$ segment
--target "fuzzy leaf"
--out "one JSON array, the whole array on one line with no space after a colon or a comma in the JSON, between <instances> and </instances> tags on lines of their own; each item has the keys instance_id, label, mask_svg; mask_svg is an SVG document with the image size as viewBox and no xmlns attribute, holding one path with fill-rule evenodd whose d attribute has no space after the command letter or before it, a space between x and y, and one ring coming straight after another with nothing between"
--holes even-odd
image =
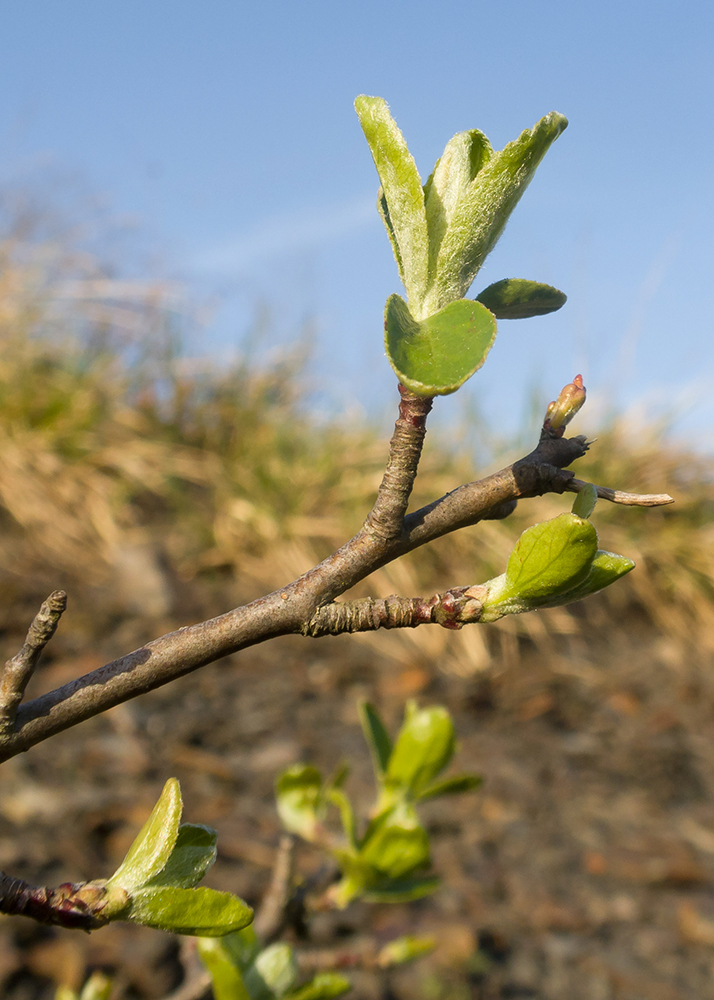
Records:
<instances>
[{"instance_id":1,"label":"fuzzy leaf","mask_svg":"<svg viewBox=\"0 0 714 1000\"><path fill-rule=\"evenodd\" d=\"M428 276L428 236L423 191L420 177L413 158L400 131L390 113L387 103L381 98L362 95L355 100L355 107L381 181L380 210L391 239L408 299L413 309L418 311L426 291Z\"/></svg>"},{"instance_id":2,"label":"fuzzy leaf","mask_svg":"<svg viewBox=\"0 0 714 1000\"><path fill-rule=\"evenodd\" d=\"M364 735L369 748L376 777L381 778L386 770L392 750L392 744L383 722L376 709L371 703L364 701L359 704L359 713Z\"/></svg>"},{"instance_id":3,"label":"fuzzy leaf","mask_svg":"<svg viewBox=\"0 0 714 1000\"><path fill-rule=\"evenodd\" d=\"M131 893L135 889L144 885L164 868L171 854L177 839L182 809L182 800L178 781L173 778L168 780L151 814L134 841L120 866L108 881L108 885L117 885Z\"/></svg>"},{"instance_id":4,"label":"fuzzy leaf","mask_svg":"<svg viewBox=\"0 0 714 1000\"><path fill-rule=\"evenodd\" d=\"M477 173L493 157L493 148L485 135L477 129L459 133L448 142L441 157L425 186L425 202L429 241L430 277L433 274L442 240L459 202Z\"/></svg>"},{"instance_id":5,"label":"fuzzy leaf","mask_svg":"<svg viewBox=\"0 0 714 1000\"><path fill-rule=\"evenodd\" d=\"M477 789L482 785L483 780L482 776L473 774L464 774L455 776L429 786L422 791L418 796L419 801L422 801L447 795L460 794Z\"/></svg>"},{"instance_id":6,"label":"fuzzy leaf","mask_svg":"<svg viewBox=\"0 0 714 1000\"><path fill-rule=\"evenodd\" d=\"M217 852L216 847L217 835L216 831L206 826L195 824L184 824L179 827L177 839L172 852L164 868L146 884L153 885L173 886L183 888L192 888L198 884L215 861Z\"/></svg>"},{"instance_id":7,"label":"fuzzy leaf","mask_svg":"<svg viewBox=\"0 0 714 1000\"><path fill-rule=\"evenodd\" d=\"M455 207L449 226L442 239L431 287L424 303L424 314L428 315L465 296L484 260L499 238L511 213L528 185L547 150L568 124L565 117L552 111L538 122L532 130L525 130L518 139L493 155L475 176Z\"/></svg>"},{"instance_id":8,"label":"fuzzy leaf","mask_svg":"<svg viewBox=\"0 0 714 1000\"><path fill-rule=\"evenodd\" d=\"M244 982L252 1000L269 1000L273 997L281 997L289 991L297 977L298 969L293 949L286 943L276 942L263 949L257 956L253 964L244 975Z\"/></svg>"},{"instance_id":9,"label":"fuzzy leaf","mask_svg":"<svg viewBox=\"0 0 714 1000\"><path fill-rule=\"evenodd\" d=\"M349 991L352 984L346 977L334 972L325 972L317 975L309 982L299 989L286 995L285 1000L331 1000Z\"/></svg>"},{"instance_id":10,"label":"fuzzy leaf","mask_svg":"<svg viewBox=\"0 0 714 1000\"><path fill-rule=\"evenodd\" d=\"M283 824L288 831L299 835L308 841L314 837L322 804L322 778L320 773L314 766L298 764L285 771L276 781L276 794L278 811Z\"/></svg>"},{"instance_id":11,"label":"fuzzy leaf","mask_svg":"<svg viewBox=\"0 0 714 1000\"><path fill-rule=\"evenodd\" d=\"M451 760L455 747L453 722L447 709L437 706L419 710L412 708L406 715L405 720L398 734L386 774L390 785L401 787L411 796L418 796L428 787Z\"/></svg>"},{"instance_id":12,"label":"fuzzy leaf","mask_svg":"<svg viewBox=\"0 0 714 1000\"><path fill-rule=\"evenodd\" d=\"M132 895L130 910L125 919L147 926L180 934L211 937L221 937L248 925L253 919L253 910L236 896L204 887L192 889L158 886L139 890Z\"/></svg>"},{"instance_id":13,"label":"fuzzy leaf","mask_svg":"<svg viewBox=\"0 0 714 1000\"><path fill-rule=\"evenodd\" d=\"M454 302L420 322L415 319L403 299L395 294L388 298L385 310L385 345L388 358L401 383L419 395L428 396L449 394L455 391L482 366L496 336L496 322L494 316L480 303L470 300Z\"/></svg>"},{"instance_id":14,"label":"fuzzy leaf","mask_svg":"<svg viewBox=\"0 0 714 1000\"><path fill-rule=\"evenodd\" d=\"M435 946L435 940L429 936L421 938L408 935L391 941L380 950L377 959L377 963L380 967L384 968L413 961L431 952Z\"/></svg>"},{"instance_id":15,"label":"fuzzy leaf","mask_svg":"<svg viewBox=\"0 0 714 1000\"><path fill-rule=\"evenodd\" d=\"M204 938L198 938L197 944L199 957L211 976L211 987L214 1000L251 1000L244 984L240 970L234 962L224 943L224 938Z\"/></svg>"},{"instance_id":16,"label":"fuzzy leaf","mask_svg":"<svg viewBox=\"0 0 714 1000\"><path fill-rule=\"evenodd\" d=\"M544 315L558 310L566 303L567 297L564 293L549 285L523 279L503 279L490 285L475 298L484 305L499 319L518 319Z\"/></svg>"}]
</instances>

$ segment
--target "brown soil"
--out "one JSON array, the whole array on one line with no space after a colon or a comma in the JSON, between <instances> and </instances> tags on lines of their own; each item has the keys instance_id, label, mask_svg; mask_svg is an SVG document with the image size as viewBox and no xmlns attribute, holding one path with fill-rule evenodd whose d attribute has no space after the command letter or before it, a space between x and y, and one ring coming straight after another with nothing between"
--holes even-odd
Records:
<instances>
[{"instance_id":1,"label":"brown soil","mask_svg":"<svg viewBox=\"0 0 714 1000\"><path fill-rule=\"evenodd\" d=\"M355 712L358 698L372 698L395 727L407 697L450 706L460 738L459 769L478 769L486 778L481 792L424 806L424 815L433 839L434 866L444 885L435 896L408 906L356 906L339 915L319 915L306 946L345 943L370 933L383 941L405 932L433 933L440 943L432 957L387 978L354 972L354 997L546 998L550 1000L677 1000L714 998L714 679L710 653L700 650L694 635L687 651L658 634L627 602L619 609L617 629L607 632L614 608L595 598L573 609L571 627L538 643L499 625L489 632L490 664L458 674L442 670L425 654L377 657L374 644L348 637L318 640L283 639L204 669L167 688L119 708L4 765L0 807L0 866L42 884L109 875L170 775L180 777L188 820L211 824L219 830L219 859L206 881L257 903L266 885L279 833L271 789L275 773L300 758L330 770L342 756L354 763L351 791L365 805L370 797L370 767ZM182 981L176 940L162 933L116 924L88 936L41 927L8 917L0 930L0 977L7 1000L51 997L57 983L79 984L91 967L111 970L126 998L161 998ZM34 689L47 689L96 665L102 657L77 658L59 644L59 655L38 673ZM302 871L312 871L320 860L306 847L299 853ZM141 628L124 624L119 631L123 639Z\"/></svg>"}]
</instances>

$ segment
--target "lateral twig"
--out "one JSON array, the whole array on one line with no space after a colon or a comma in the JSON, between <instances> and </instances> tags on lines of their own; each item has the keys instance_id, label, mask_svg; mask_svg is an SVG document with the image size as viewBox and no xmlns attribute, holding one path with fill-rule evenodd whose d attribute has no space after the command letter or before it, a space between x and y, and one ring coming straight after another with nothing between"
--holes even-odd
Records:
<instances>
[{"instance_id":1,"label":"lateral twig","mask_svg":"<svg viewBox=\"0 0 714 1000\"><path fill-rule=\"evenodd\" d=\"M674 502L674 498L667 494L641 494L619 491L606 487L596 486L598 498L604 499L616 504L630 506L653 507L667 505ZM581 489L588 484L584 481L574 478L566 485L566 490L577 493Z\"/></svg>"},{"instance_id":2,"label":"lateral twig","mask_svg":"<svg viewBox=\"0 0 714 1000\"><path fill-rule=\"evenodd\" d=\"M58 623L67 605L67 594L63 591L54 591L42 605L30 626L24 644L18 653L6 662L0 680L0 735L14 731L17 709L21 702L26 688L38 662L42 652L55 633Z\"/></svg>"},{"instance_id":3,"label":"lateral twig","mask_svg":"<svg viewBox=\"0 0 714 1000\"><path fill-rule=\"evenodd\" d=\"M202 964L198 956L195 938L181 937L179 948L179 959L184 971L184 981L173 991L162 999L164 1000L199 1000L208 995L211 984L211 976Z\"/></svg>"},{"instance_id":4,"label":"lateral twig","mask_svg":"<svg viewBox=\"0 0 714 1000\"><path fill-rule=\"evenodd\" d=\"M399 536L416 475L426 432L426 421L434 400L430 397L420 397L399 384L400 395L399 414L390 444L389 457L375 503L365 522L365 530L388 540Z\"/></svg>"},{"instance_id":5,"label":"lateral twig","mask_svg":"<svg viewBox=\"0 0 714 1000\"><path fill-rule=\"evenodd\" d=\"M258 937L265 943L269 943L279 935L286 921L286 912L292 893L294 870L295 838L290 834L283 834L280 840L272 874L271 882L256 915L253 926Z\"/></svg>"}]
</instances>

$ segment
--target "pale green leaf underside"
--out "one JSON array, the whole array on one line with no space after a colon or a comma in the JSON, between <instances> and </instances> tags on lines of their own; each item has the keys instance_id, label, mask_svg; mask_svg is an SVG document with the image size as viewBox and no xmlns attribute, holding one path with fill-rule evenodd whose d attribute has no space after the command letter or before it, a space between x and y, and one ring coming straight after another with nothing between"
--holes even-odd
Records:
<instances>
[{"instance_id":1,"label":"pale green leaf underside","mask_svg":"<svg viewBox=\"0 0 714 1000\"><path fill-rule=\"evenodd\" d=\"M170 887L151 887L136 892L132 897L130 910L127 919L140 924L181 934L211 937L221 937L248 925L253 919L253 910L240 899L226 892L220 892L208 888L186 889Z\"/></svg>"},{"instance_id":2,"label":"pale green leaf underside","mask_svg":"<svg viewBox=\"0 0 714 1000\"><path fill-rule=\"evenodd\" d=\"M552 286L524 279L503 279L488 286L475 299L483 304L499 319L518 319L544 315L551 313L561 308L567 300L567 295Z\"/></svg>"},{"instance_id":3,"label":"pale green leaf underside","mask_svg":"<svg viewBox=\"0 0 714 1000\"><path fill-rule=\"evenodd\" d=\"M423 307L424 314L433 313L448 303L463 298L466 294L485 258L499 238L512 211L528 185L547 150L568 124L565 117L552 111L538 122L532 130L525 130L518 139L494 154L476 175L460 198L441 242L430 289Z\"/></svg>"},{"instance_id":4,"label":"pale green leaf underside","mask_svg":"<svg viewBox=\"0 0 714 1000\"><path fill-rule=\"evenodd\" d=\"M129 892L143 885L162 870L166 864L176 842L182 810L182 801L178 781L172 778L167 781L160 797L148 819L132 844L123 862L109 880L107 884L120 886Z\"/></svg>"},{"instance_id":5,"label":"pale green leaf underside","mask_svg":"<svg viewBox=\"0 0 714 1000\"><path fill-rule=\"evenodd\" d=\"M401 132L390 114L387 103L381 98L362 95L355 100L355 107L381 182L380 211L393 244L408 299L415 310L419 308L426 292L428 280L428 261L429 247L423 189L416 165Z\"/></svg>"},{"instance_id":6,"label":"pale green leaf underside","mask_svg":"<svg viewBox=\"0 0 714 1000\"><path fill-rule=\"evenodd\" d=\"M403 385L420 395L445 395L455 391L482 366L496 336L496 322L494 316L480 303L469 300L453 302L437 313L420 322L415 321L403 299L396 294L389 297L385 310L385 344L388 358L392 367Z\"/></svg>"}]
</instances>

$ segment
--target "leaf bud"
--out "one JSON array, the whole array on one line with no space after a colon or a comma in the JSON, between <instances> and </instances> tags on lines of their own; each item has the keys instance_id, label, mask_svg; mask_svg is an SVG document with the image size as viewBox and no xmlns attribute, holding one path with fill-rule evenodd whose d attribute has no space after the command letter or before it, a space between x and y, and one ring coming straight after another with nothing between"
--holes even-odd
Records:
<instances>
[{"instance_id":1,"label":"leaf bud","mask_svg":"<svg viewBox=\"0 0 714 1000\"><path fill-rule=\"evenodd\" d=\"M583 384L582 375L578 374L573 381L562 389L557 400L550 403L547 409L544 423L544 427L556 432L561 437L566 426L583 406L586 398L586 390Z\"/></svg>"}]
</instances>

